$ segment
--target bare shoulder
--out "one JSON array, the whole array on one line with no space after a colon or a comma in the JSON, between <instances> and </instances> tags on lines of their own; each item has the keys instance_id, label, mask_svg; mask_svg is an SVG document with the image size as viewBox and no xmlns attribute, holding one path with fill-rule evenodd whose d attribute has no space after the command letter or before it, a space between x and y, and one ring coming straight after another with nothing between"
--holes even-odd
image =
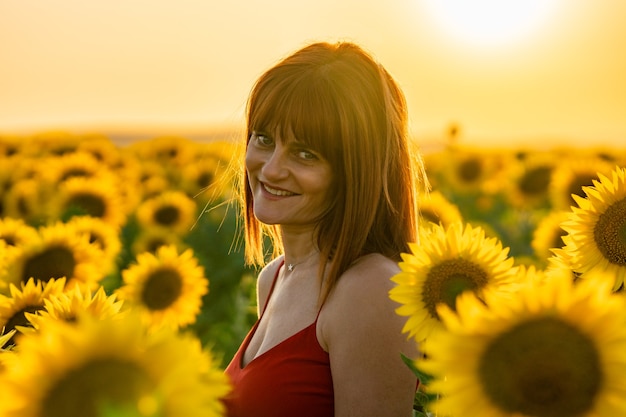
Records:
<instances>
[{"instance_id":1,"label":"bare shoulder","mask_svg":"<svg viewBox=\"0 0 626 417\"><path fill-rule=\"evenodd\" d=\"M283 256L281 255L270 262L263 267L258 276L258 283L261 285L271 285L272 282L278 270L282 264L283 260Z\"/></svg>"},{"instance_id":2,"label":"bare shoulder","mask_svg":"<svg viewBox=\"0 0 626 417\"><path fill-rule=\"evenodd\" d=\"M374 298L378 298L378 295L384 295L381 300L386 302L388 298L387 292L394 286L390 278L400 271L398 264L394 261L380 254L370 254L361 258L349 269L343 274L337 285L336 290L338 297L354 295L368 296Z\"/></svg>"},{"instance_id":3,"label":"bare shoulder","mask_svg":"<svg viewBox=\"0 0 626 417\"><path fill-rule=\"evenodd\" d=\"M395 309L399 306L389 298L389 291L396 284L390 279L400 271L398 264L394 261L380 254L370 254L361 258L341 276L329 298L324 312L329 320L330 327L341 327L342 321L347 326L351 325L350 321L357 317L365 319L368 326L374 326L379 325L386 326L389 321L397 321Z\"/></svg>"},{"instance_id":4,"label":"bare shoulder","mask_svg":"<svg viewBox=\"0 0 626 417\"><path fill-rule=\"evenodd\" d=\"M400 271L397 262L378 254L371 254L360 259L341 276L320 314L320 343L329 352L336 400L336 416L366 416L387 417L410 416L416 387L416 378L402 360L401 354L411 357L416 357L418 347L401 332L405 319L394 312L398 306L389 296L389 291L395 284L390 279Z\"/></svg>"},{"instance_id":5,"label":"bare shoulder","mask_svg":"<svg viewBox=\"0 0 626 417\"><path fill-rule=\"evenodd\" d=\"M259 273L257 280L257 304L258 314L260 315L262 309L266 302L273 282L278 270L282 264L283 256L281 255L263 267L263 268Z\"/></svg>"}]
</instances>

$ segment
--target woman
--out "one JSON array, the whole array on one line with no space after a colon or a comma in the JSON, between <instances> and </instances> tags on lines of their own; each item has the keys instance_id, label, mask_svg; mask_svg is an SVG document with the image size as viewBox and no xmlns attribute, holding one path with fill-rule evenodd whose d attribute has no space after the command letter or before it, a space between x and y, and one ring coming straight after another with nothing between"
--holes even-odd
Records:
<instances>
[{"instance_id":1,"label":"woman","mask_svg":"<svg viewBox=\"0 0 626 417\"><path fill-rule=\"evenodd\" d=\"M401 354L416 357L416 347L402 333L403 320L395 312L396 305L387 297L402 252L410 252L407 243L416 241L417 217L417 188L424 177L423 168L412 149L407 132L407 112L404 96L390 75L362 49L353 43L314 43L294 53L263 74L252 89L247 108L247 143L242 191L247 261L263 266L257 281L258 319L226 370L233 383L233 391L226 402L229 417L348 417L411 417L417 379L401 359ZM272 261L264 265L268 237L274 255Z\"/></svg>"}]
</instances>

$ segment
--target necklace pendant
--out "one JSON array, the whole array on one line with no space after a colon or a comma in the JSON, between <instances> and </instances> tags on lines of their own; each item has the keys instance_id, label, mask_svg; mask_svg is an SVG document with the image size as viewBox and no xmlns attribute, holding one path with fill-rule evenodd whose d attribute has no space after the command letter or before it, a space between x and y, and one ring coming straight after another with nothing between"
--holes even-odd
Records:
<instances>
[{"instance_id":1,"label":"necklace pendant","mask_svg":"<svg viewBox=\"0 0 626 417\"><path fill-rule=\"evenodd\" d=\"M288 266L287 267L289 272L293 271L293 270L295 266L294 264L288 264Z\"/></svg>"}]
</instances>

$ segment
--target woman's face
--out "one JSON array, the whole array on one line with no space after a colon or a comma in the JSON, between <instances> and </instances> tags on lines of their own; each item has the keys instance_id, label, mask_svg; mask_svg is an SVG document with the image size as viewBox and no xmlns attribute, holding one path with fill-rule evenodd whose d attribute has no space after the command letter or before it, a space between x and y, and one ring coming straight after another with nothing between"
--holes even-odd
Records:
<instances>
[{"instance_id":1,"label":"woman's face","mask_svg":"<svg viewBox=\"0 0 626 417\"><path fill-rule=\"evenodd\" d=\"M332 170L328 161L292 136L284 138L278 138L264 132L253 132L249 139L245 161L249 184L253 197L254 214L258 220L265 224L280 225L285 231L289 228L308 228L314 226L322 213L326 211L331 201Z\"/></svg>"}]
</instances>

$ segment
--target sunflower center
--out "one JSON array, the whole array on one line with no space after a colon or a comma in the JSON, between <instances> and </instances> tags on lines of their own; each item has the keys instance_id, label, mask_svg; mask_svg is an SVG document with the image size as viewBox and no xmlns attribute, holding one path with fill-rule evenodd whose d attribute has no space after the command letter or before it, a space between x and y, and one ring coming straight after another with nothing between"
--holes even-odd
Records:
<instances>
[{"instance_id":1,"label":"sunflower center","mask_svg":"<svg viewBox=\"0 0 626 417\"><path fill-rule=\"evenodd\" d=\"M213 181L214 177L212 173L208 172L203 172L202 174L197 177L196 184L200 187L208 187Z\"/></svg>"},{"instance_id":2,"label":"sunflower center","mask_svg":"<svg viewBox=\"0 0 626 417\"><path fill-rule=\"evenodd\" d=\"M611 263L621 265L626 265L626 197L609 206L599 217L594 228L594 239L598 248L604 257Z\"/></svg>"},{"instance_id":3,"label":"sunflower center","mask_svg":"<svg viewBox=\"0 0 626 417\"><path fill-rule=\"evenodd\" d=\"M468 183L474 182L476 180L480 177L482 170L482 166L479 160L473 158L464 161L460 164L457 171L460 179Z\"/></svg>"},{"instance_id":4,"label":"sunflower center","mask_svg":"<svg viewBox=\"0 0 626 417\"><path fill-rule=\"evenodd\" d=\"M487 281L487 275L485 271L476 264L465 259L461 258L457 258L444 261L432 267L429 272L426 280L427 284L424 293L424 302L428 310L432 317L438 318L436 307L439 303L444 303L454 310L456 307L456 297L465 291L480 288L486 285Z\"/></svg>"},{"instance_id":5,"label":"sunflower center","mask_svg":"<svg viewBox=\"0 0 626 417\"><path fill-rule=\"evenodd\" d=\"M95 417L105 415L105 410L123 410L128 411L135 410L135 413L126 415L139 415L136 410L141 399L151 394L154 388L154 384L146 372L133 363L126 362L115 358L100 358L87 363L76 369L72 370L62 377L48 392L42 402L42 407L47 417Z\"/></svg>"},{"instance_id":6,"label":"sunflower center","mask_svg":"<svg viewBox=\"0 0 626 417\"><path fill-rule=\"evenodd\" d=\"M89 243L94 245L104 250L106 246L104 242L104 238L95 231L89 231Z\"/></svg>"},{"instance_id":7,"label":"sunflower center","mask_svg":"<svg viewBox=\"0 0 626 417\"><path fill-rule=\"evenodd\" d=\"M147 252L156 253L159 248L168 244L168 242L166 239L162 239L154 237L148 241L147 242L145 246Z\"/></svg>"},{"instance_id":8,"label":"sunflower center","mask_svg":"<svg viewBox=\"0 0 626 417\"><path fill-rule=\"evenodd\" d=\"M176 207L169 205L165 205L167 206L160 207L155 213L154 217L157 223L164 225L170 225L175 224L178 220L180 215L179 211Z\"/></svg>"},{"instance_id":9,"label":"sunflower center","mask_svg":"<svg viewBox=\"0 0 626 417\"><path fill-rule=\"evenodd\" d=\"M67 180L71 178L82 177L86 177L90 176L90 172L89 172L85 169L78 167L74 167L71 169L66 170L61 177L61 181L63 181Z\"/></svg>"},{"instance_id":10,"label":"sunflower center","mask_svg":"<svg viewBox=\"0 0 626 417\"><path fill-rule=\"evenodd\" d=\"M488 345L479 362L478 373L484 390L493 403L508 413L541 417L571 417L585 415L593 406L595 398L603 382L598 352L592 340L570 324L553 317L542 317L521 323L497 337Z\"/></svg>"},{"instance_id":11,"label":"sunflower center","mask_svg":"<svg viewBox=\"0 0 626 417\"><path fill-rule=\"evenodd\" d=\"M566 194L570 196L574 194L584 198L586 195L584 192L583 187L594 185L592 181L596 176L591 174L585 174L581 173L574 177L570 183L568 189L568 194ZM571 201L575 201L572 197Z\"/></svg>"},{"instance_id":12,"label":"sunflower center","mask_svg":"<svg viewBox=\"0 0 626 417\"><path fill-rule=\"evenodd\" d=\"M420 214L423 219L427 221L435 224L439 224L440 222L439 216L432 210L430 210L424 209L420 211Z\"/></svg>"},{"instance_id":13,"label":"sunflower center","mask_svg":"<svg viewBox=\"0 0 626 417\"><path fill-rule=\"evenodd\" d=\"M548 166L539 166L529 170L521 178L518 185L520 191L525 195L529 195L533 196L537 195L546 194L550 181L550 177L552 170L552 168Z\"/></svg>"},{"instance_id":14,"label":"sunflower center","mask_svg":"<svg viewBox=\"0 0 626 417\"><path fill-rule=\"evenodd\" d=\"M559 227L559 229L555 231L552 239L552 243L551 248L562 248L564 245L563 237L567 235L568 233L563 229Z\"/></svg>"},{"instance_id":15,"label":"sunflower center","mask_svg":"<svg viewBox=\"0 0 626 417\"><path fill-rule=\"evenodd\" d=\"M9 235L2 235L4 236L0 236L0 240L2 240L9 246L17 246L17 239L15 239L15 236Z\"/></svg>"},{"instance_id":16,"label":"sunflower center","mask_svg":"<svg viewBox=\"0 0 626 417\"><path fill-rule=\"evenodd\" d=\"M153 272L148 278L145 283L142 294L143 303L151 310L160 310L168 308L180 295L182 291L182 280L179 273L175 270L171 268L163 268Z\"/></svg>"},{"instance_id":17,"label":"sunflower center","mask_svg":"<svg viewBox=\"0 0 626 417\"><path fill-rule=\"evenodd\" d=\"M174 147L170 147L172 148L165 148L157 152L157 157L161 159L170 160L176 158L176 157L179 153L178 149Z\"/></svg>"},{"instance_id":18,"label":"sunflower center","mask_svg":"<svg viewBox=\"0 0 626 417\"><path fill-rule=\"evenodd\" d=\"M106 207L102 199L95 195L88 193L78 193L71 196L67 203L67 207L77 209L83 211L84 213L97 218L101 218L104 216Z\"/></svg>"},{"instance_id":19,"label":"sunflower center","mask_svg":"<svg viewBox=\"0 0 626 417\"><path fill-rule=\"evenodd\" d=\"M73 277L76 264L73 252L68 248L64 246L52 246L47 248L42 252L38 253L26 260L22 276L22 281L27 282L30 277L43 282L47 282L52 278L56 279L64 277L68 279Z\"/></svg>"},{"instance_id":20,"label":"sunflower center","mask_svg":"<svg viewBox=\"0 0 626 417\"><path fill-rule=\"evenodd\" d=\"M35 313L41 310L43 310L43 306L37 305L29 305L24 307L20 310L14 313L7 321L1 334L5 334L14 329L18 326L27 327L33 327L30 321L26 318L25 313ZM7 343L7 345L15 345L15 334Z\"/></svg>"}]
</instances>

